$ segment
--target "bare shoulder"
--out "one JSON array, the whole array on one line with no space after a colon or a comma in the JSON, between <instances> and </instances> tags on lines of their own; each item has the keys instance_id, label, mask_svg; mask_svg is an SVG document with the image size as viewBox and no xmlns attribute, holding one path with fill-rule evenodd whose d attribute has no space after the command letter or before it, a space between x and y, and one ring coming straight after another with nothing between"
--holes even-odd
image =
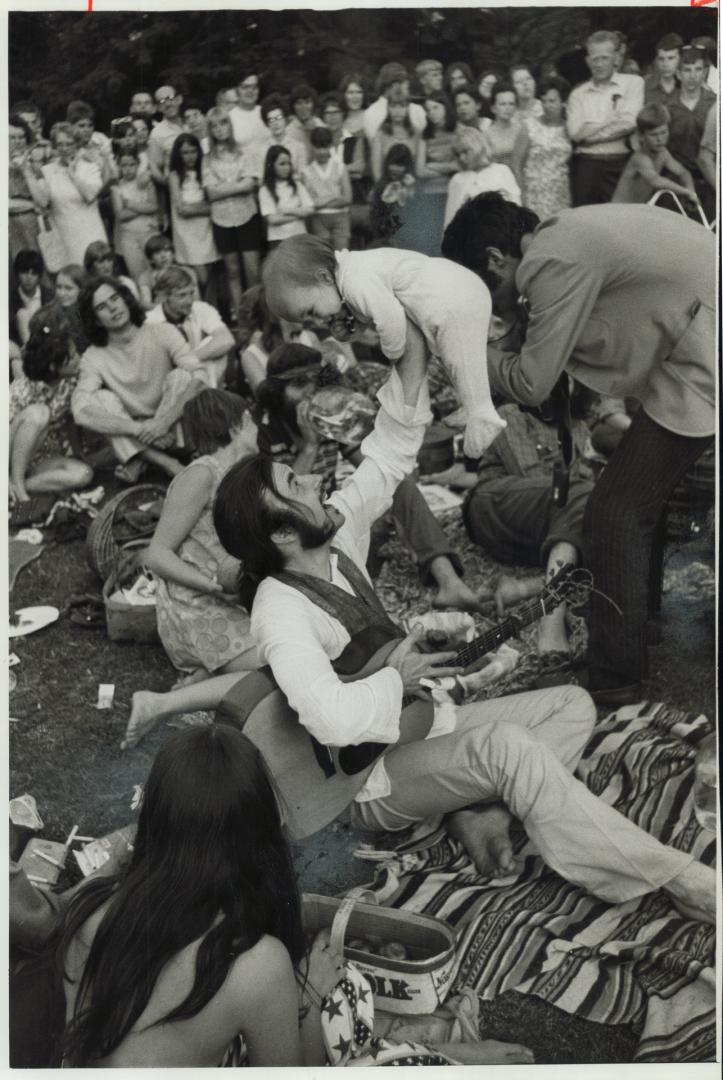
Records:
<instances>
[{"instance_id":1,"label":"bare shoulder","mask_svg":"<svg viewBox=\"0 0 723 1080\"><path fill-rule=\"evenodd\" d=\"M245 979L252 977L256 974L263 973L264 978L293 976L293 967L289 953L285 945L277 938L270 935L264 935L253 947L240 955L234 963L231 973L234 977L238 972Z\"/></svg>"},{"instance_id":2,"label":"bare shoulder","mask_svg":"<svg viewBox=\"0 0 723 1080\"><path fill-rule=\"evenodd\" d=\"M255 946L240 955L233 963L223 987L228 1003L236 1009L251 1010L256 1004L262 1005L264 1001L274 1000L294 985L295 979L293 967L288 951L280 940L270 935L264 935Z\"/></svg>"},{"instance_id":3,"label":"bare shoulder","mask_svg":"<svg viewBox=\"0 0 723 1080\"><path fill-rule=\"evenodd\" d=\"M210 486L214 478L213 470L206 462L193 462L181 473L173 479L173 495L185 501L191 499L195 504L201 497L206 502L209 496Z\"/></svg>"}]
</instances>

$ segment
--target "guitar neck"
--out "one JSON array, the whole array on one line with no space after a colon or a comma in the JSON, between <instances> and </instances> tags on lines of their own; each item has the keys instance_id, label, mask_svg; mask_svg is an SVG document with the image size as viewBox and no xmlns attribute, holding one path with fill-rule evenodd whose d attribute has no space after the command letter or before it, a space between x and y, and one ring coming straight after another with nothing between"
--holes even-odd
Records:
<instances>
[{"instance_id":1,"label":"guitar neck","mask_svg":"<svg viewBox=\"0 0 723 1080\"><path fill-rule=\"evenodd\" d=\"M451 664L457 666L468 667L478 659L499 646L505 641L518 635L519 631L537 620L545 613L546 607L542 597L518 606L515 613L462 647L457 653Z\"/></svg>"}]
</instances>

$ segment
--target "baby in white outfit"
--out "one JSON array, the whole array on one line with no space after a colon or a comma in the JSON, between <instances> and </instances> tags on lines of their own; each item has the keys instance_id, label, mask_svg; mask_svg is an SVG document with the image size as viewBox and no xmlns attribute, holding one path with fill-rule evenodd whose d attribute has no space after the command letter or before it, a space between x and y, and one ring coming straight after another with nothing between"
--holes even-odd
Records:
<instances>
[{"instance_id":1,"label":"baby in white outfit","mask_svg":"<svg viewBox=\"0 0 723 1080\"><path fill-rule=\"evenodd\" d=\"M357 322L375 327L383 353L391 362L401 358L405 350L407 317L421 330L431 353L439 357L452 378L466 417L464 453L477 459L506 425L492 406L487 370L486 349L488 328L492 312L491 296L485 284L472 272L448 260L391 248L334 252L333 247L315 237L298 235L281 243L269 257L264 268L267 306L279 317L294 322L323 324L340 341L351 335Z\"/></svg>"}]
</instances>

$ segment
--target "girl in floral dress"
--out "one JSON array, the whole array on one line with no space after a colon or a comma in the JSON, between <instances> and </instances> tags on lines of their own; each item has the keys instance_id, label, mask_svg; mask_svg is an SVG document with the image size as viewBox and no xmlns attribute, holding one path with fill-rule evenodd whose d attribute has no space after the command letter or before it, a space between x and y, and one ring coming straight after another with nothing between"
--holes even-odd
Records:
<instances>
[{"instance_id":1,"label":"girl in floral dress","mask_svg":"<svg viewBox=\"0 0 723 1080\"><path fill-rule=\"evenodd\" d=\"M9 394L10 444L10 498L16 502L29 502L33 495L67 491L85 487L93 478L92 468L72 455L79 442L70 409L70 401L77 377L78 359L71 330L65 323L50 320L33 329L24 351L23 372L12 381Z\"/></svg>"},{"instance_id":2,"label":"girl in floral dress","mask_svg":"<svg viewBox=\"0 0 723 1080\"><path fill-rule=\"evenodd\" d=\"M569 88L564 80L554 77L543 82L539 89L543 112L540 118L529 117L526 122L528 138L528 146L523 168L524 194L524 205L533 210L542 221L571 205L569 166L572 148L565 126L564 105Z\"/></svg>"},{"instance_id":3,"label":"girl in floral dress","mask_svg":"<svg viewBox=\"0 0 723 1080\"><path fill-rule=\"evenodd\" d=\"M225 391L206 389L186 405L183 416L185 442L199 455L169 486L163 509L145 562L157 579L156 605L159 636L173 665L187 675L204 678L209 674L245 671L259 666L249 629L249 615L237 600L236 585L239 563L224 552L212 522L212 508L216 490L225 472L245 455L257 452L256 429L241 399Z\"/></svg>"}]
</instances>

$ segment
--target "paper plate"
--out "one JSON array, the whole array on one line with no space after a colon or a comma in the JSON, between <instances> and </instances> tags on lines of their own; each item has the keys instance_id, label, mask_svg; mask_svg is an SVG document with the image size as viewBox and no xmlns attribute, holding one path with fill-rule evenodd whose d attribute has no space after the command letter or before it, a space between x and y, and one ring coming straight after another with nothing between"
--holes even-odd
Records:
<instances>
[{"instance_id":1,"label":"paper plate","mask_svg":"<svg viewBox=\"0 0 723 1080\"><path fill-rule=\"evenodd\" d=\"M45 627L59 618L59 610L53 606L35 606L16 610L15 614L18 620L16 625L9 624L9 637L13 638L27 635Z\"/></svg>"}]
</instances>

